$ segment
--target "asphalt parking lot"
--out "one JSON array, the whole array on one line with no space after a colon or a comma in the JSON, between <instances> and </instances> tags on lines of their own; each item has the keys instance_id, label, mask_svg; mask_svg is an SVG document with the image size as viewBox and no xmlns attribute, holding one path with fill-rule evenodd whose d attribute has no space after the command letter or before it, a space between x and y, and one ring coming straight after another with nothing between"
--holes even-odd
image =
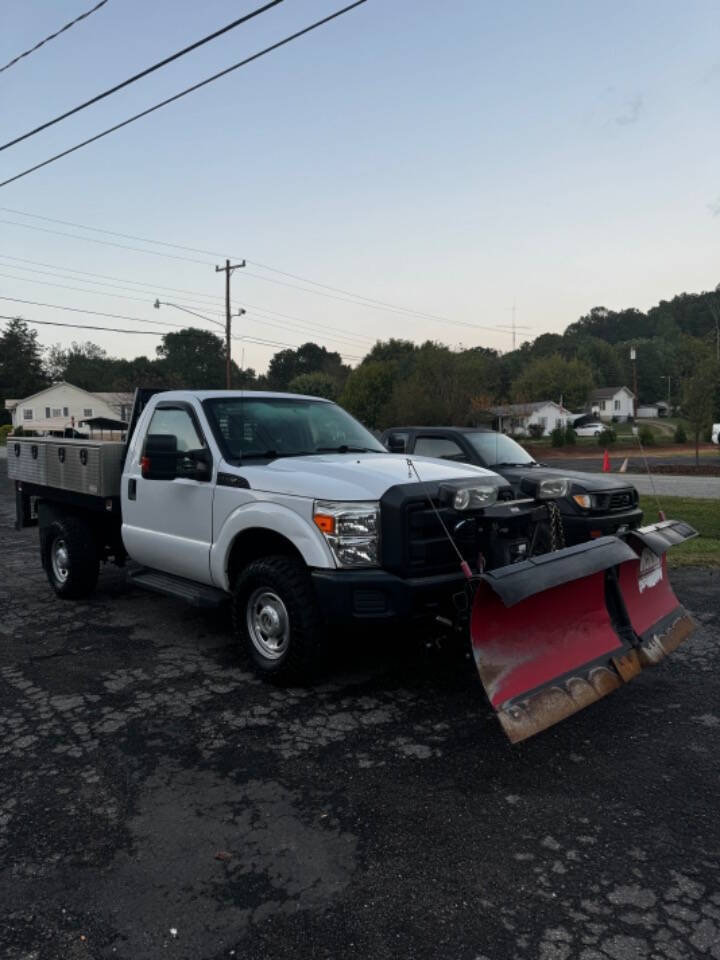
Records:
<instances>
[{"instance_id":1,"label":"asphalt parking lot","mask_svg":"<svg viewBox=\"0 0 720 960\"><path fill-rule=\"evenodd\" d=\"M420 645L407 636L337 637L341 650L325 680L312 689L276 689L257 680L238 657L223 613L204 614L128 586L121 571L107 569L91 601L73 604L54 599L39 565L35 532L13 530L13 504L3 462L0 474L0 956L5 960L287 958L451 958L455 960L626 960L720 958L720 615L720 570L686 569L674 574L678 594L698 618L700 629L676 654L623 689L535 739L511 748L491 718L471 663L458 651Z\"/></svg>"}]
</instances>

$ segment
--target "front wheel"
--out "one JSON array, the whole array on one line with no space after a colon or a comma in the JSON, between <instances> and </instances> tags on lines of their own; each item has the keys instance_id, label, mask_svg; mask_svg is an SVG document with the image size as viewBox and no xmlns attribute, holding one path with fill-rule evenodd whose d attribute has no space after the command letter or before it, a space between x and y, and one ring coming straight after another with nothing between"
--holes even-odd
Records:
<instances>
[{"instance_id":1,"label":"front wheel","mask_svg":"<svg viewBox=\"0 0 720 960\"><path fill-rule=\"evenodd\" d=\"M291 557L277 556L255 560L239 575L233 593L232 604L233 624L236 635L256 667L263 675L287 682L307 679L316 665L321 650L321 619L315 594L308 571L302 562Z\"/></svg>"},{"instance_id":2,"label":"front wheel","mask_svg":"<svg viewBox=\"0 0 720 960\"><path fill-rule=\"evenodd\" d=\"M41 531L41 549L43 563L49 582L58 596L65 599L77 599L89 595L94 589L97 581L99 569L99 560L96 545L89 525L83 520L77 517L65 517L54 521Z\"/></svg>"}]
</instances>

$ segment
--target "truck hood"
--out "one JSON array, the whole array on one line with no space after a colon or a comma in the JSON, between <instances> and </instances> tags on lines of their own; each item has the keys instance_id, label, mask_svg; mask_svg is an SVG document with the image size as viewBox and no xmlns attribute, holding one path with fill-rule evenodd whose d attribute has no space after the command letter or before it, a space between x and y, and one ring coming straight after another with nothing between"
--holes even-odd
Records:
<instances>
[{"instance_id":1,"label":"truck hood","mask_svg":"<svg viewBox=\"0 0 720 960\"><path fill-rule=\"evenodd\" d=\"M266 464L222 465L222 471L244 477L253 490L276 494L291 495L328 500L379 500L390 487L413 482L416 478L409 469L406 455L398 454L367 453L363 454L332 454L279 458ZM415 467L423 481L432 481L492 478L496 481L500 480L498 474L484 468L467 464L460 464L424 457L411 457Z\"/></svg>"},{"instance_id":2,"label":"truck hood","mask_svg":"<svg viewBox=\"0 0 720 960\"><path fill-rule=\"evenodd\" d=\"M530 477L536 480L547 478L566 477L572 481L572 488L574 492L598 493L628 489L632 486L626 479L617 475L598 473L593 473L540 466L503 466L498 468L498 472L510 483L514 485L518 484L523 477Z\"/></svg>"}]
</instances>

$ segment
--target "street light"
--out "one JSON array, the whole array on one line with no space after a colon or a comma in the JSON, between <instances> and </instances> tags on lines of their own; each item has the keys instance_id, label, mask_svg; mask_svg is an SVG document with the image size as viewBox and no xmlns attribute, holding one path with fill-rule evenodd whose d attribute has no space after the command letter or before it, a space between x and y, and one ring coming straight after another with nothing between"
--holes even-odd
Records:
<instances>
[{"instance_id":1,"label":"street light","mask_svg":"<svg viewBox=\"0 0 720 960\"><path fill-rule=\"evenodd\" d=\"M661 375L660 379L666 379L668 387L668 411L670 414L671 400L671 383L672 377L669 375Z\"/></svg>"},{"instance_id":2,"label":"street light","mask_svg":"<svg viewBox=\"0 0 720 960\"><path fill-rule=\"evenodd\" d=\"M169 306L182 311L219 326L224 327L224 324L220 321L200 314L186 307L174 303L161 301L157 297L153 305L155 309L160 309L161 306ZM246 311L242 310L243 314Z\"/></svg>"},{"instance_id":3,"label":"street light","mask_svg":"<svg viewBox=\"0 0 720 960\"><path fill-rule=\"evenodd\" d=\"M219 326L225 328L225 324L218 320L208 317L186 307L175 303L161 301L157 297L153 305L155 309L160 309L161 306L169 306ZM227 346L228 355L227 360L227 367L228 371L227 376L228 381L226 385L229 390L231 388L230 379L230 345L228 339ZM245 308L239 308L235 315L239 317L246 313Z\"/></svg>"}]
</instances>

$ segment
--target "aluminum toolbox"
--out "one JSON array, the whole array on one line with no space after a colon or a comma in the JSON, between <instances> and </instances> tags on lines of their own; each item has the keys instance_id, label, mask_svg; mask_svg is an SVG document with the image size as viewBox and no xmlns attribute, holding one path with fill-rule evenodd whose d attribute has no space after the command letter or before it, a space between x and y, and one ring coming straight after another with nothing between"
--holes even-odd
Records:
<instances>
[{"instance_id":1,"label":"aluminum toolbox","mask_svg":"<svg viewBox=\"0 0 720 960\"><path fill-rule=\"evenodd\" d=\"M125 447L124 443L107 441L8 437L8 474L9 478L100 497L119 496L123 456Z\"/></svg>"},{"instance_id":2,"label":"aluminum toolbox","mask_svg":"<svg viewBox=\"0 0 720 960\"><path fill-rule=\"evenodd\" d=\"M42 485L47 484L47 448L45 440L38 438L15 438L9 437L7 445L8 475L9 479L17 479Z\"/></svg>"}]
</instances>

